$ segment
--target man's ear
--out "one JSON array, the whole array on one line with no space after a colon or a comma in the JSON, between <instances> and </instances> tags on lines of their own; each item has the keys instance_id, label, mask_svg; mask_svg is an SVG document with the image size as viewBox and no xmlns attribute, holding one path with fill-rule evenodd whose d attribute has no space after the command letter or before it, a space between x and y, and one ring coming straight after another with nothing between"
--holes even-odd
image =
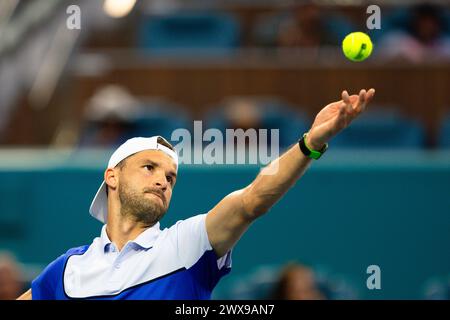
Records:
<instances>
[{"instance_id":1,"label":"man's ear","mask_svg":"<svg viewBox=\"0 0 450 320\"><path fill-rule=\"evenodd\" d=\"M111 168L109 168L105 171L104 175L104 179L106 183L110 188L114 189L117 187L119 179L118 176L118 172L115 170Z\"/></svg>"}]
</instances>

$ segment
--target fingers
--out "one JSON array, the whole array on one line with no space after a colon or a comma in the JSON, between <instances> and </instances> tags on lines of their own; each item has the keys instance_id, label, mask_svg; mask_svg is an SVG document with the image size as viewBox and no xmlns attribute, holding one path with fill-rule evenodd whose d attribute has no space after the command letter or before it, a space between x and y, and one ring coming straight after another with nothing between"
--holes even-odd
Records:
<instances>
[{"instance_id":1,"label":"fingers","mask_svg":"<svg viewBox=\"0 0 450 320\"><path fill-rule=\"evenodd\" d=\"M347 113L352 113L353 109L352 104L350 100L350 97L347 91L345 89L342 93L342 99L345 107L345 111L349 112Z\"/></svg>"},{"instance_id":2,"label":"fingers","mask_svg":"<svg viewBox=\"0 0 450 320\"><path fill-rule=\"evenodd\" d=\"M376 89L372 88L367 92L366 99L367 103L368 102L372 99L375 94L375 90Z\"/></svg>"},{"instance_id":3,"label":"fingers","mask_svg":"<svg viewBox=\"0 0 450 320\"><path fill-rule=\"evenodd\" d=\"M350 98L348 93L345 89L342 93L342 100L346 103L350 103Z\"/></svg>"},{"instance_id":4,"label":"fingers","mask_svg":"<svg viewBox=\"0 0 450 320\"><path fill-rule=\"evenodd\" d=\"M375 89L371 88L368 92L364 89L360 90L359 95L357 95L349 96L347 91L345 89L342 93L342 100L343 102L346 106L346 110L349 114L353 114L355 110L357 112L353 115L356 115L366 110L367 105L373 97L375 93Z\"/></svg>"},{"instance_id":5,"label":"fingers","mask_svg":"<svg viewBox=\"0 0 450 320\"><path fill-rule=\"evenodd\" d=\"M360 110L358 111L362 112L366 110L368 104L373 97L375 93L375 89L371 88L368 92L365 92L365 90L361 90L360 95L361 98L361 92L363 92L364 93L363 98L363 100L360 99L359 104L360 102Z\"/></svg>"},{"instance_id":6,"label":"fingers","mask_svg":"<svg viewBox=\"0 0 450 320\"><path fill-rule=\"evenodd\" d=\"M366 104L365 105L366 99L366 94L367 94L365 89L362 89L359 94L357 103L356 104L355 109L358 113L364 111Z\"/></svg>"}]
</instances>

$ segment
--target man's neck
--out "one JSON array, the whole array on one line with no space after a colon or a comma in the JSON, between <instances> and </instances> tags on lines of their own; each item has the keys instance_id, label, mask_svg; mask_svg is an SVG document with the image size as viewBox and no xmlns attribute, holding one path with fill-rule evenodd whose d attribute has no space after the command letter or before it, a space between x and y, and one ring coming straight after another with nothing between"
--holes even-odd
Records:
<instances>
[{"instance_id":1,"label":"man's neck","mask_svg":"<svg viewBox=\"0 0 450 320\"><path fill-rule=\"evenodd\" d=\"M141 233L145 231L148 227L143 225L128 218L122 217L115 217L115 219L108 219L106 230L108 237L116 246L120 252L125 245L129 241L135 240Z\"/></svg>"}]
</instances>

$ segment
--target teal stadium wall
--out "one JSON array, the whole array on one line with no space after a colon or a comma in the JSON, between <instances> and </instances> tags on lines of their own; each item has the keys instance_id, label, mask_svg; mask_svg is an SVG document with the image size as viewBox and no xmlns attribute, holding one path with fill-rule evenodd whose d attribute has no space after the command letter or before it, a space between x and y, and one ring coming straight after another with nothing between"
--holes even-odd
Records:
<instances>
[{"instance_id":1,"label":"teal stadium wall","mask_svg":"<svg viewBox=\"0 0 450 320\"><path fill-rule=\"evenodd\" d=\"M308 172L268 214L253 224L234 249L232 273L221 281L214 296L220 298L233 298L228 293L241 277L252 272L262 265L279 265L294 260L316 267L324 267L343 277L356 288L359 299L422 299L425 284L430 278L450 274L450 152L370 152L351 150L345 151L331 151L319 161L315 162ZM0 151L0 249L12 250L23 263L45 266L69 248L90 243L99 233L102 225L89 216L88 207L102 179L104 166L110 153L106 151L69 153L63 152L58 153L27 151ZM178 220L206 212L228 193L245 186L255 177L259 170L257 166L195 166L181 165L170 209L161 224L165 228ZM381 267L381 290L367 290L366 285L366 267L373 264Z\"/></svg>"}]
</instances>

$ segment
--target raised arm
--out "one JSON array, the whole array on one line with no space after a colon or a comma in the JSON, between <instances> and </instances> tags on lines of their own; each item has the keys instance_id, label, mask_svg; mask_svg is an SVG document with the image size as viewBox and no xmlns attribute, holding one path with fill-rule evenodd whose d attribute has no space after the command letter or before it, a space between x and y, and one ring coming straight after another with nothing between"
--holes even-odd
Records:
<instances>
[{"instance_id":1,"label":"raised arm","mask_svg":"<svg viewBox=\"0 0 450 320\"><path fill-rule=\"evenodd\" d=\"M219 202L208 214L206 220L207 233L211 244L217 255L221 257L232 248L254 220L266 213L289 189L303 174L312 160L303 154L297 143L262 170L253 182L245 188L231 193ZM368 102L372 99L375 93L375 89L371 89L367 92L362 89L358 95L349 96L346 90L342 92L342 100L328 104L317 115L306 137L306 145L315 150L319 150L335 135L350 124L352 120L364 111Z\"/></svg>"}]
</instances>

